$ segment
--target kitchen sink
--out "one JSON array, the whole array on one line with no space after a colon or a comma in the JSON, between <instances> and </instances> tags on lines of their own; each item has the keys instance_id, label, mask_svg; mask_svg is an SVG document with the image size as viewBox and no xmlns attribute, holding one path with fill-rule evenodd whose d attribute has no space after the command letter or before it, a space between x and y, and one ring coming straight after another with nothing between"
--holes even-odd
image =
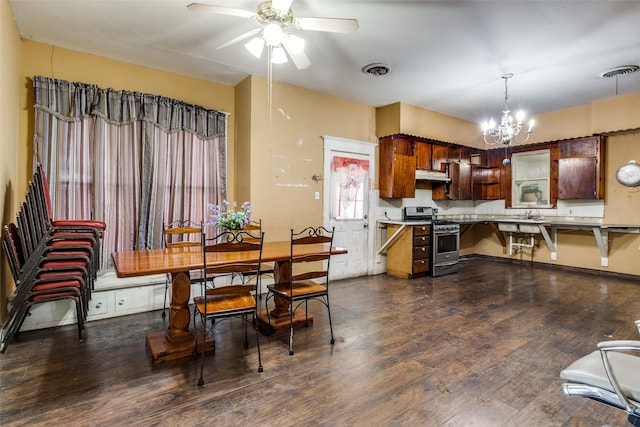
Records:
<instances>
[{"instance_id":1,"label":"kitchen sink","mask_svg":"<svg viewBox=\"0 0 640 427\"><path fill-rule=\"evenodd\" d=\"M535 234L540 232L539 224L543 224L547 222L542 219L536 218L537 219L527 218L506 218L498 220L498 229L502 231L514 233L520 233Z\"/></svg>"}]
</instances>

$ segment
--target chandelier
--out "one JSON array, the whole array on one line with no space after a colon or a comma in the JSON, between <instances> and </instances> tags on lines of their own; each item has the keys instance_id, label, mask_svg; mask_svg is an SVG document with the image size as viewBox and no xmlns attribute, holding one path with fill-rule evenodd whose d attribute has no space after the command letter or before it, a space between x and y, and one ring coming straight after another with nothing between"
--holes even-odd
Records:
<instances>
[{"instance_id":1,"label":"chandelier","mask_svg":"<svg viewBox=\"0 0 640 427\"><path fill-rule=\"evenodd\" d=\"M502 144L506 146L512 143L522 143L528 140L534 125L534 119L529 120L526 136L519 139L517 138L523 128L525 115L522 111L518 112L515 118L512 116L508 106L508 80L513 77L512 73L502 74L505 84L504 109L502 112L502 116L499 124L496 124L491 118L488 122L484 122L482 126L484 142L489 145L495 145Z\"/></svg>"}]
</instances>

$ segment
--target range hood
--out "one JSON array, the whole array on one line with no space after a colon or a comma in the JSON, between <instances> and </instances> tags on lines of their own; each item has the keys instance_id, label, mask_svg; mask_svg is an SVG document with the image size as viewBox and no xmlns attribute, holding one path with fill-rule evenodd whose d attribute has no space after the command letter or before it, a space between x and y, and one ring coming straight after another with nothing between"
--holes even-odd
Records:
<instances>
[{"instance_id":1,"label":"range hood","mask_svg":"<svg viewBox=\"0 0 640 427\"><path fill-rule=\"evenodd\" d=\"M433 181L446 182L450 182L451 180L445 172L442 172L430 170L425 170L417 169L415 175L416 181Z\"/></svg>"}]
</instances>

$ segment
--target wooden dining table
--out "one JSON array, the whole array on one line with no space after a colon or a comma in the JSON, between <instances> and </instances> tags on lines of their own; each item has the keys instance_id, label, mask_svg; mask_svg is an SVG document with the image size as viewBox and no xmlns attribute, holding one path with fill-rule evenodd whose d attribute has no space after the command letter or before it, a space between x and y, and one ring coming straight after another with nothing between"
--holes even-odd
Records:
<instances>
[{"instance_id":1,"label":"wooden dining table","mask_svg":"<svg viewBox=\"0 0 640 427\"><path fill-rule=\"evenodd\" d=\"M172 293L169 311L169 325L167 330L151 332L147 336L147 346L151 352L152 362L157 362L176 359L190 356L200 349L202 342L196 339L196 325L190 325L191 314L189 308L191 285L190 272L201 270L203 266L203 255L200 247L185 247L114 252L112 255L117 277L123 278L167 273L171 275ZM274 283L286 283L290 277L291 241L263 242L261 262L274 262ZM289 328L289 306L287 301L280 298L274 298L275 306L267 313L266 308L258 312L258 323L261 330L269 333ZM258 251L237 253L207 253L207 265L222 265L235 262L240 259L248 261L257 260L259 255ZM321 254L328 254L329 245L318 244L316 245L297 245L294 255ZM306 313L296 310L294 328L305 324ZM212 351L215 347L213 336L207 332L205 340L205 351ZM331 247L331 255L347 253L347 248ZM308 315L310 324L312 317Z\"/></svg>"}]
</instances>

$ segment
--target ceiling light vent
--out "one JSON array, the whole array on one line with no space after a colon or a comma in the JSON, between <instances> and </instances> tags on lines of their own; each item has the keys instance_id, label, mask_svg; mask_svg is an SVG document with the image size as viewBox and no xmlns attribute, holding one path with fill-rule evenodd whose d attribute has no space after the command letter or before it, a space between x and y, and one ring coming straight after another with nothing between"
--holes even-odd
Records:
<instances>
[{"instance_id":1,"label":"ceiling light vent","mask_svg":"<svg viewBox=\"0 0 640 427\"><path fill-rule=\"evenodd\" d=\"M632 73L638 71L640 68L638 65L626 65L617 67L603 73L601 77L606 78L610 78L615 77L626 74Z\"/></svg>"},{"instance_id":2,"label":"ceiling light vent","mask_svg":"<svg viewBox=\"0 0 640 427\"><path fill-rule=\"evenodd\" d=\"M388 74L391 70L389 66L385 64L381 63L372 63L363 67L362 71L366 74L377 76L382 76Z\"/></svg>"}]
</instances>

